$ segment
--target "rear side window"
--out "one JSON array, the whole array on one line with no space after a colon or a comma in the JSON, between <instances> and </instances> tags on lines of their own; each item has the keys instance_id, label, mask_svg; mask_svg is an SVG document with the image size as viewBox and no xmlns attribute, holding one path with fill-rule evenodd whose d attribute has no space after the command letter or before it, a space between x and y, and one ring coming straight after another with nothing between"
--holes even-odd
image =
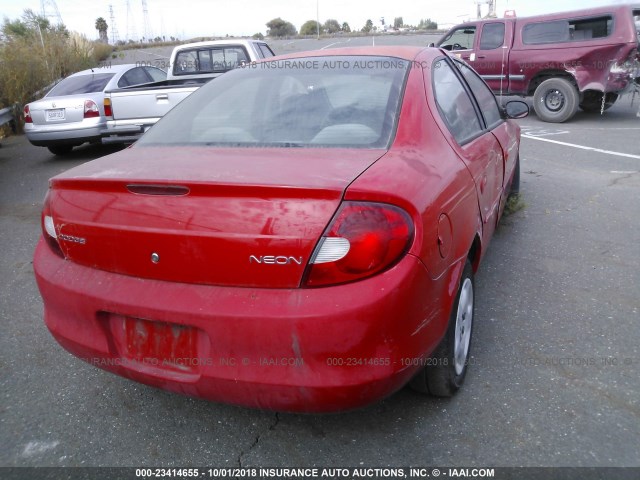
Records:
<instances>
[{"instance_id":1,"label":"rear side window","mask_svg":"<svg viewBox=\"0 0 640 480\"><path fill-rule=\"evenodd\" d=\"M435 62L433 67L433 85L436 102L441 115L458 144L463 144L479 135L483 130L471 100L460 80L452 68L445 60L441 59Z\"/></svg>"},{"instance_id":2,"label":"rear side window","mask_svg":"<svg viewBox=\"0 0 640 480\"><path fill-rule=\"evenodd\" d=\"M609 15L604 16L584 18L572 20L561 20L528 24L523 28L522 39L524 44L537 44L562 43L576 41L583 41L587 40L607 37L611 35L613 27L613 18Z\"/></svg>"},{"instance_id":3,"label":"rear side window","mask_svg":"<svg viewBox=\"0 0 640 480\"><path fill-rule=\"evenodd\" d=\"M183 51L178 53L173 70L174 75L184 75L196 73L208 73L225 72L234 68L248 61L248 57L243 47L231 46L233 47L221 47Z\"/></svg>"},{"instance_id":4,"label":"rear side window","mask_svg":"<svg viewBox=\"0 0 640 480\"><path fill-rule=\"evenodd\" d=\"M54 87L46 96L59 96L79 94L102 92L115 73L95 73L85 75L70 77L63 80Z\"/></svg>"},{"instance_id":5,"label":"rear side window","mask_svg":"<svg viewBox=\"0 0 640 480\"><path fill-rule=\"evenodd\" d=\"M271 57L275 55L268 45L264 44L258 44L258 47L262 56L262 58L267 58Z\"/></svg>"},{"instance_id":6,"label":"rear side window","mask_svg":"<svg viewBox=\"0 0 640 480\"><path fill-rule=\"evenodd\" d=\"M142 67L136 67L126 72L118 82L118 87L125 87L130 86L137 85L150 82L151 78L147 75Z\"/></svg>"},{"instance_id":7,"label":"rear side window","mask_svg":"<svg viewBox=\"0 0 640 480\"><path fill-rule=\"evenodd\" d=\"M505 30L505 24L500 22L501 23L489 23L484 25L480 40L480 50L489 50L496 49L502 46L504 42Z\"/></svg>"},{"instance_id":8,"label":"rear side window","mask_svg":"<svg viewBox=\"0 0 640 480\"><path fill-rule=\"evenodd\" d=\"M146 72L150 75L154 82L165 80L167 76L166 72L158 68L154 67L144 67Z\"/></svg>"}]
</instances>

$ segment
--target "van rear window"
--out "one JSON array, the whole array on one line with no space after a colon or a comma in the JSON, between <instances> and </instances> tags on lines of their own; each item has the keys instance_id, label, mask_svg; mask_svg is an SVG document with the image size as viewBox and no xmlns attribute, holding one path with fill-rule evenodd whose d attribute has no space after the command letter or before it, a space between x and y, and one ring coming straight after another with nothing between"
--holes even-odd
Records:
<instances>
[{"instance_id":1,"label":"van rear window","mask_svg":"<svg viewBox=\"0 0 640 480\"><path fill-rule=\"evenodd\" d=\"M609 15L593 17L570 20L561 20L535 23L529 24L524 27L522 35L524 44L540 44L559 43L588 40L607 37L612 34L613 24L613 18Z\"/></svg>"}]
</instances>

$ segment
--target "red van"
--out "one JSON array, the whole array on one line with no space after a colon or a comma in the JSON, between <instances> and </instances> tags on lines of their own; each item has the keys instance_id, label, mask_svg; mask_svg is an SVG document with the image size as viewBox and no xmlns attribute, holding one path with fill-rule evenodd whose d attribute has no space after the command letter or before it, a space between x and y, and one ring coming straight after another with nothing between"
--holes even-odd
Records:
<instances>
[{"instance_id":1,"label":"red van","mask_svg":"<svg viewBox=\"0 0 640 480\"><path fill-rule=\"evenodd\" d=\"M436 46L452 51L465 60L482 76L496 94L534 96L533 106L538 117L546 122L564 122L573 117L579 107L586 112L602 112L611 106L624 91L631 86L638 69L638 36L635 21L640 15L640 6L613 5L594 9L519 18L488 19L461 24L453 28L440 39Z\"/></svg>"}]
</instances>

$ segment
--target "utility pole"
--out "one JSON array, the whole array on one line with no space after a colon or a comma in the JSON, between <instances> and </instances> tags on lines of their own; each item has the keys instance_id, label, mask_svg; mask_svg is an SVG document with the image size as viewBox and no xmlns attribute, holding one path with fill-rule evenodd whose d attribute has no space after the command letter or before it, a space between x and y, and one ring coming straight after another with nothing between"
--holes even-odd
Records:
<instances>
[{"instance_id":1,"label":"utility pole","mask_svg":"<svg viewBox=\"0 0 640 480\"><path fill-rule=\"evenodd\" d=\"M146 0L142 0L143 19L144 31L144 37L148 43L152 38L152 34L150 26L147 2Z\"/></svg>"},{"instance_id":2,"label":"utility pole","mask_svg":"<svg viewBox=\"0 0 640 480\"><path fill-rule=\"evenodd\" d=\"M116 45L119 40L119 37L116 25L115 15L114 14L112 5L109 5L110 20L111 22L110 26L111 30L112 38L112 45Z\"/></svg>"}]
</instances>

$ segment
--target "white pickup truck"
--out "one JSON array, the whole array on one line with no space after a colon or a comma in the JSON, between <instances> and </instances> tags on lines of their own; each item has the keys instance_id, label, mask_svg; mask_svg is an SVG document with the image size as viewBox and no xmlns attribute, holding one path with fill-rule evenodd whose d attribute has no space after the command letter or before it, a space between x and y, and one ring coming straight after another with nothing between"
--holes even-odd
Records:
<instances>
[{"instance_id":1,"label":"white pickup truck","mask_svg":"<svg viewBox=\"0 0 640 480\"><path fill-rule=\"evenodd\" d=\"M107 126L103 133L102 143L133 143L147 130L176 105L206 82L238 66L262 59L274 56L273 50L264 42L256 40L219 40L186 44L175 47L167 67L167 80L114 90L105 92L104 107L107 118Z\"/></svg>"}]
</instances>

